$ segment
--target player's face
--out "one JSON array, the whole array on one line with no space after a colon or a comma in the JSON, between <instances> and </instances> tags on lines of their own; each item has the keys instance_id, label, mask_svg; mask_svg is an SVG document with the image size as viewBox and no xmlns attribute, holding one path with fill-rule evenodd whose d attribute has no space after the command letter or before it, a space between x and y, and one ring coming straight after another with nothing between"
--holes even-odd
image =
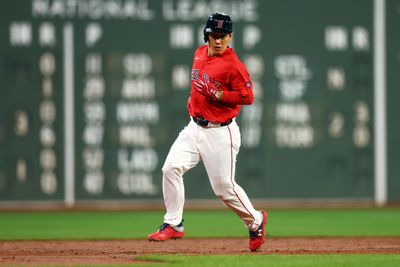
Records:
<instances>
[{"instance_id":1,"label":"player's face","mask_svg":"<svg viewBox=\"0 0 400 267\"><path fill-rule=\"evenodd\" d=\"M209 47L208 51L208 55L210 56L214 56L223 54L228 47L230 40L231 42L232 34L218 33L210 33L209 36L208 47Z\"/></svg>"}]
</instances>

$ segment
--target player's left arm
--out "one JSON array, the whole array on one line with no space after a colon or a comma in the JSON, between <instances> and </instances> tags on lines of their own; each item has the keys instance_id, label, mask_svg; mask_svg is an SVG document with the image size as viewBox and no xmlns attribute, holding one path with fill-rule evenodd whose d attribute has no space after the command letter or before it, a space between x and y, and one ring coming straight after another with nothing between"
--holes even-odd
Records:
<instances>
[{"instance_id":1,"label":"player's left arm","mask_svg":"<svg viewBox=\"0 0 400 267\"><path fill-rule=\"evenodd\" d=\"M199 93L208 98L214 101L216 101L222 104L235 106L236 105L251 105L254 101L253 86L249 75L244 65L239 65L239 68L233 68L231 72L228 75L228 84L225 84L225 89L222 89L222 87L218 86L218 81L214 81L212 77L204 80L200 79L196 79L193 83L194 87Z\"/></svg>"},{"instance_id":2,"label":"player's left arm","mask_svg":"<svg viewBox=\"0 0 400 267\"><path fill-rule=\"evenodd\" d=\"M219 100L221 103L231 105L250 105L254 102L253 85L251 81L250 77L246 69L237 70L231 73L231 77L230 90L223 91Z\"/></svg>"}]
</instances>

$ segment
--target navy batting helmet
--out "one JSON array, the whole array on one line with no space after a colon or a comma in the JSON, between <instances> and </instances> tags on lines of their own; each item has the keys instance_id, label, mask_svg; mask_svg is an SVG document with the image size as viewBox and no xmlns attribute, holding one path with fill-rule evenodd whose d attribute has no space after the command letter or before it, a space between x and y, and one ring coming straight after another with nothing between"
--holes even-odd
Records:
<instances>
[{"instance_id":1,"label":"navy batting helmet","mask_svg":"<svg viewBox=\"0 0 400 267\"><path fill-rule=\"evenodd\" d=\"M211 15L210 15L206 23L206 25L203 31L204 37L204 41L207 42L208 40L209 34L215 32L227 33L232 33L232 28L233 28L231 19L227 14L221 13L215 13Z\"/></svg>"}]
</instances>

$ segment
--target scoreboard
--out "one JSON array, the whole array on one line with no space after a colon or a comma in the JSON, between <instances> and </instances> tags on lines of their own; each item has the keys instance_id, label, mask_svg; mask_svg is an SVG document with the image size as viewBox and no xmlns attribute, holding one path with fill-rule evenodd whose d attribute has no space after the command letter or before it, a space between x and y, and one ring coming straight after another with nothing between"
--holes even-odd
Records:
<instances>
[{"instance_id":1,"label":"scoreboard","mask_svg":"<svg viewBox=\"0 0 400 267\"><path fill-rule=\"evenodd\" d=\"M190 121L185 107L189 96L191 67L194 50L204 43L202 31L208 15L217 11L228 13L233 19L233 47L250 72L254 86L255 101L253 105L243 107L238 121L241 128L242 144L238 159L236 178L252 199L374 199L373 93L373 1L267 0L199 1L189 0L17 0L0 2L0 201L38 200L75 202L90 200L149 200L162 198L161 168L170 147L180 131ZM185 176L186 194L189 199L215 198L201 163Z\"/></svg>"}]
</instances>

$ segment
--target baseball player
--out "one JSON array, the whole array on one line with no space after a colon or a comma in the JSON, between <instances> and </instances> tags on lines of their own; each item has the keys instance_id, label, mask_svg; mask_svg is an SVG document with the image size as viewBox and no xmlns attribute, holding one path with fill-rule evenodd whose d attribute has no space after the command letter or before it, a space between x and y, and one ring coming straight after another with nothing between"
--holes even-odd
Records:
<instances>
[{"instance_id":1,"label":"baseball player","mask_svg":"<svg viewBox=\"0 0 400 267\"><path fill-rule=\"evenodd\" d=\"M235 181L235 172L236 158L239 151L241 139L239 128L235 120L240 111L241 105L249 105L253 103L254 97L252 89L252 83L245 65L239 60L233 49L229 47L232 36L232 21L228 15L221 13L216 13L209 16L204 29L204 40L208 45L201 46L195 51L191 77L191 92L187 106L190 117L190 122L180 133L170 150L163 167L163 193L166 210L163 223L158 230L147 237L151 241L162 241L184 237L183 221L184 191L183 175L202 160L205 167L214 192L223 202L241 218L248 229L250 237L249 244L250 251L256 251L264 243L267 218L266 212L255 210L246 193Z\"/></svg>"}]
</instances>

